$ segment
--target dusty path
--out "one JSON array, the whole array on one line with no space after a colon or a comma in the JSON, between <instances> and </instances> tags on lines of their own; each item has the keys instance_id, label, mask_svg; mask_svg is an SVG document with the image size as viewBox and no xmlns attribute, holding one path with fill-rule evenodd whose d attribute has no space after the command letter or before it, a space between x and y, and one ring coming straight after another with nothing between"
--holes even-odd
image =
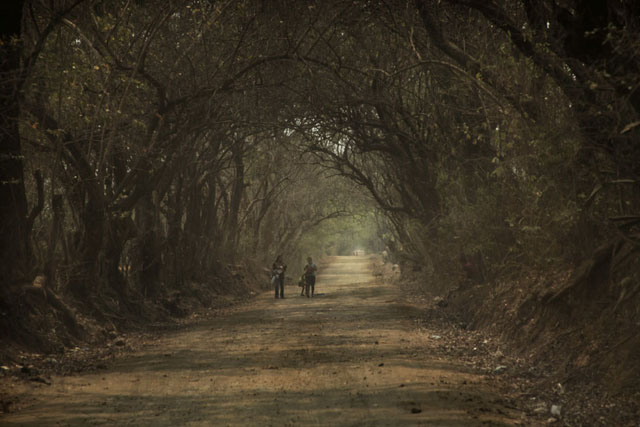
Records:
<instances>
[{"instance_id":1,"label":"dusty path","mask_svg":"<svg viewBox=\"0 0 640 427\"><path fill-rule=\"evenodd\" d=\"M475 375L454 360L439 360L425 351L430 335L417 329L413 320L416 308L402 302L396 288L373 281L367 257L335 257L318 279L316 298L300 297L297 288L288 287L285 300L274 300L272 293L262 295L252 304L239 308L233 313L166 336L139 352L117 361L106 370L93 374L53 378L51 387L43 385L36 390L32 406L0 419L1 425L150 425L157 426L200 425L277 426L290 425L365 426L432 425L443 426L512 425L518 422L520 414L502 404L503 400L492 392L481 376Z\"/></svg>"}]
</instances>

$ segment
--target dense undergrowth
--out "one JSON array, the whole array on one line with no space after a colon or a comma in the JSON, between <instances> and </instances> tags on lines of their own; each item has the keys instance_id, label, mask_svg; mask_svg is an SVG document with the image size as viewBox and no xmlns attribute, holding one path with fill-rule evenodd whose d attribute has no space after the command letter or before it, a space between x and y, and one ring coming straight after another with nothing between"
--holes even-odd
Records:
<instances>
[{"instance_id":1,"label":"dense undergrowth","mask_svg":"<svg viewBox=\"0 0 640 427\"><path fill-rule=\"evenodd\" d=\"M47 288L45 283L37 282L3 292L1 301L0 336L0 364L7 365L21 364L37 355L44 357L61 357L74 348L92 346L99 347L123 334L139 331L150 331L156 328L179 324L184 319L205 311L227 307L250 299L265 288L269 283L267 275L260 267L239 265L228 265L225 273L212 278L207 283L195 282L186 283L178 290L167 290L154 299L145 298L142 294L131 291L127 296L125 304L110 288L105 288L89 301L79 301L70 294L61 294Z\"/></svg>"},{"instance_id":2,"label":"dense undergrowth","mask_svg":"<svg viewBox=\"0 0 640 427\"><path fill-rule=\"evenodd\" d=\"M438 309L466 329L479 331L500 338L511 355L522 361L520 367L513 375L532 382L531 393L538 392L556 401L567 403L566 407L578 423L605 425L630 422L640 414L637 385L640 380L640 337L637 332L638 324L637 310L638 300L621 298L617 284L608 280L590 284L588 289L572 288L576 274L570 267L553 271L528 270L496 282L455 288L442 300Z\"/></svg>"}]
</instances>

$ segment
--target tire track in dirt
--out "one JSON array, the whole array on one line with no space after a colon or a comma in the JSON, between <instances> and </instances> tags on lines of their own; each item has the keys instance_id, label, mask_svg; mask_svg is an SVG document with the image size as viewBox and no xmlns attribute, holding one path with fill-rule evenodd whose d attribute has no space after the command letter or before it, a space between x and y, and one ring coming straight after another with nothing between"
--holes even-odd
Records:
<instances>
[{"instance_id":1,"label":"tire track in dirt","mask_svg":"<svg viewBox=\"0 0 640 427\"><path fill-rule=\"evenodd\" d=\"M166 335L141 351L118 360L106 370L98 373L53 378L52 385L23 390L23 398L34 403L20 412L0 418L2 425L144 425L163 426L186 425L254 425L258 426L309 425L344 425L377 426L420 425L456 426L517 424L521 414L510 408L504 399L492 391L484 378L453 360L442 360L427 353L429 334L415 327L419 309L403 302L396 287L376 282L370 271L370 259L366 257L333 257L318 278L315 298L300 297L298 288L287 287L284 300L274 299L272 291L261 295L254 303L239 307L230 314L209 320L188 330Z\"/></svg>"}]
</instances>

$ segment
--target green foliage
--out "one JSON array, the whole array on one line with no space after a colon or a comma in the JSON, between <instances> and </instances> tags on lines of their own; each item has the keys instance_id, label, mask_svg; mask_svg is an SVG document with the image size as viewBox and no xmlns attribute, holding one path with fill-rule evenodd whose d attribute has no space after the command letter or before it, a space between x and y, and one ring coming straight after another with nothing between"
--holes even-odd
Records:
<instances>
[{"instance_id":1,"label":"green foliage","mask_svg":"<svg viewBox=\"0 0 640 427\"><path fill-rule=\"evenodd\" d=\"M319 227L303 235L299 247L301 253L315 254L316 257L327 255L351 255L357 250L362 250L367 253L383 251L382 243L378 236L378 231L374 212L370 211L334 219Z\"/></svg>"}]
</instances>

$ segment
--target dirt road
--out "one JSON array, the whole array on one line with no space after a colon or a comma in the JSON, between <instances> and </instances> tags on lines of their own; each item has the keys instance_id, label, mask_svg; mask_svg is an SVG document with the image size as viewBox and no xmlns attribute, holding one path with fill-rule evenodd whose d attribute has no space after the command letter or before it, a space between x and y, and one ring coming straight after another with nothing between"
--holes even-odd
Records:
<instances>
[{"instance_id":1,"label":"dirt road","mask_svg":"<svg viewBox=\"0 0 640 427\"><path fill-rule=\"evenodd\" d=\"M53 378L50 386L42 385L36 390L30 407L0 419L1 425L131 425L176 426L181 425L284 426L288 425L365 426L431 425L442 426L514 425L521 415L507 406L499 395L494 394L482 376L474 374L455 360L438 359L426 350L433 333L418 329L414 320L417 308L404 301L395 287L376 282L370 271L368 257L334 257L318 278L315 298L300 297L298 288L288 287L285 300L274 299L271 292L261 295L255 302L189 329L167 335L150 346L117 361L105 370L96 373Z\"/></svg>"}]
</instances>

